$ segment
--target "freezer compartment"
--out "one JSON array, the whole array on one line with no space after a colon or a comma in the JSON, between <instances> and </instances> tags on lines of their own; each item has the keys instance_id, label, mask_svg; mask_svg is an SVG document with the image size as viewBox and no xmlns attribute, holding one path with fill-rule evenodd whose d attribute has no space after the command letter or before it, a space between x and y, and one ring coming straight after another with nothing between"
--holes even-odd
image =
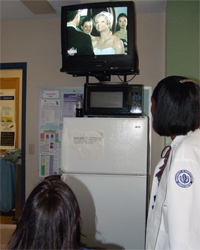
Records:
<instances>
[{"instance_id":1,"label":"freezer compartment","mask_svg":"<svg viewBox=\"0 0 200 250\"><path fill-rule=\"evenodd\" d=\"M83 234L87 236L87 238L82 238L84 242L94 247L95 246L102 247L106 249L144 249L146 213L146 177L139 177L124 175L125 176L115 175L104 175L70 174L66 173L62 175L62 180L70 186L74 192L79 202L83 224Z\"/></svg>"},{"instance_id":2,"label":"freezer compartment","mask_svg":"<svg viewBox=\"0 0 200 250\"><path fill-rule=\"evenodd\" d=\"M63 122L63 126L61 152L61 167L64 172L79 173L99 173L114 174L112 173L121 174L147 174L147 157L148 135L148 117L143 117L141 118L64 118Z\"/></svg>"}]
</instances>

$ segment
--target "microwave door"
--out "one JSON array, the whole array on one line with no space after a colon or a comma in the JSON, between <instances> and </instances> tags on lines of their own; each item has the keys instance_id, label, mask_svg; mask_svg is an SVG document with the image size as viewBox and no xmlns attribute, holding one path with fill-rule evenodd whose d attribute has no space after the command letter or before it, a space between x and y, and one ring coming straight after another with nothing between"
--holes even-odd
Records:
<instances>
[{"instance_id":1,"label":"microwave door","mask_svg":"<svg viewBox=\"0 0 200 250\"><path fill-rule=\"evenodd\" d=\"M91 108L123 108L123 92L91 92L90 101Z\"/></svg>"}]
</instances>

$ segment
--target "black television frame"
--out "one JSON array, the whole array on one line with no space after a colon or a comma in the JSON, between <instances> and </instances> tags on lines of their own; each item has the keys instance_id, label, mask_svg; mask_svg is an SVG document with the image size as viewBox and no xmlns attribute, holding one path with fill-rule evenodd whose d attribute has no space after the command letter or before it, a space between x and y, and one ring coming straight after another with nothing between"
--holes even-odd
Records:
<instances>
[{"instance_id":1,"label":"black television frame","mask_svg":"<svg viewBox=\"0 0 200 250\"><path fill-rule=\"evenodd\" d=\"M112 75L139 75L139 63L137 50L136 45L136 20L135 5L133 1L120 1L118 2L104 2L98 3L78 4L74 5L62 6L61 11L61 45L62 63L62 67L59 71L76 76L93 76L97 78L100 77L109 77ZM67 56L67 34L66 30L67 20L67 11L73 10L88 9L108 8L109 7L127 7L128 27L127 25L128 43L128 55L98 55L90 56L86 55L78 56Z\"/></svg>"}]
</instances>

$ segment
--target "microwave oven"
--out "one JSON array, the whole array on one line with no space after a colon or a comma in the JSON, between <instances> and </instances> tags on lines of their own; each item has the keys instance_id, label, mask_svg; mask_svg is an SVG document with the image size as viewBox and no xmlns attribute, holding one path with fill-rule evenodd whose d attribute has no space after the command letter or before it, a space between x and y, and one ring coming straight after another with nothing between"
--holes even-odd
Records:
<instances>
[{"instance_id":1,"label":"microwave oven","mask_svg":"<svg viewBox=\"0 0 200 250\"><path fill-rule=\"evenodd\" d=\"M111 83L107 84L101 83L85 83L84 88L84 115L87 116L139 116L143 114L143 100L142 96L143 92L143 85L129 84L121 83L123 84L117 84Z\"/></svg>"}]
</instances>

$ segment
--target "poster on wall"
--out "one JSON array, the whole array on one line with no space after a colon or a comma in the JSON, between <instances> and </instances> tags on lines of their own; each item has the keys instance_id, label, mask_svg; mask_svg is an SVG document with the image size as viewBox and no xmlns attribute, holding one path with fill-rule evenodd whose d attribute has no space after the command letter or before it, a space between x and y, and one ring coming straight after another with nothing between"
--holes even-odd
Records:
<instances>
[{"instance_id":1,"label":"poster on wall","mask_svg":"<svg viewBox=\"0 0 200 250\"><path fill-rule=\"evenodd\" d=\"M39 177L45 177L51 175L61 174L60 159L61 139L63 124L63 117L75 117L76 111L76 101L79 93L83 95L83 87L77 88L40 88L39 109Z\"/></svg>"},{"instance_id":2,"label":"poster on wall","mask_svg":"<svg viewBox=\"0 0 200 250\"><path fill-rule=\"evenodd\" d=\"M0 116L1 120L0 125L0 149L3 150L14 149L15 147L16 124L15 117L15 90L13 89L1 89L0 92Z\"/></svg>"}]
</instances>

